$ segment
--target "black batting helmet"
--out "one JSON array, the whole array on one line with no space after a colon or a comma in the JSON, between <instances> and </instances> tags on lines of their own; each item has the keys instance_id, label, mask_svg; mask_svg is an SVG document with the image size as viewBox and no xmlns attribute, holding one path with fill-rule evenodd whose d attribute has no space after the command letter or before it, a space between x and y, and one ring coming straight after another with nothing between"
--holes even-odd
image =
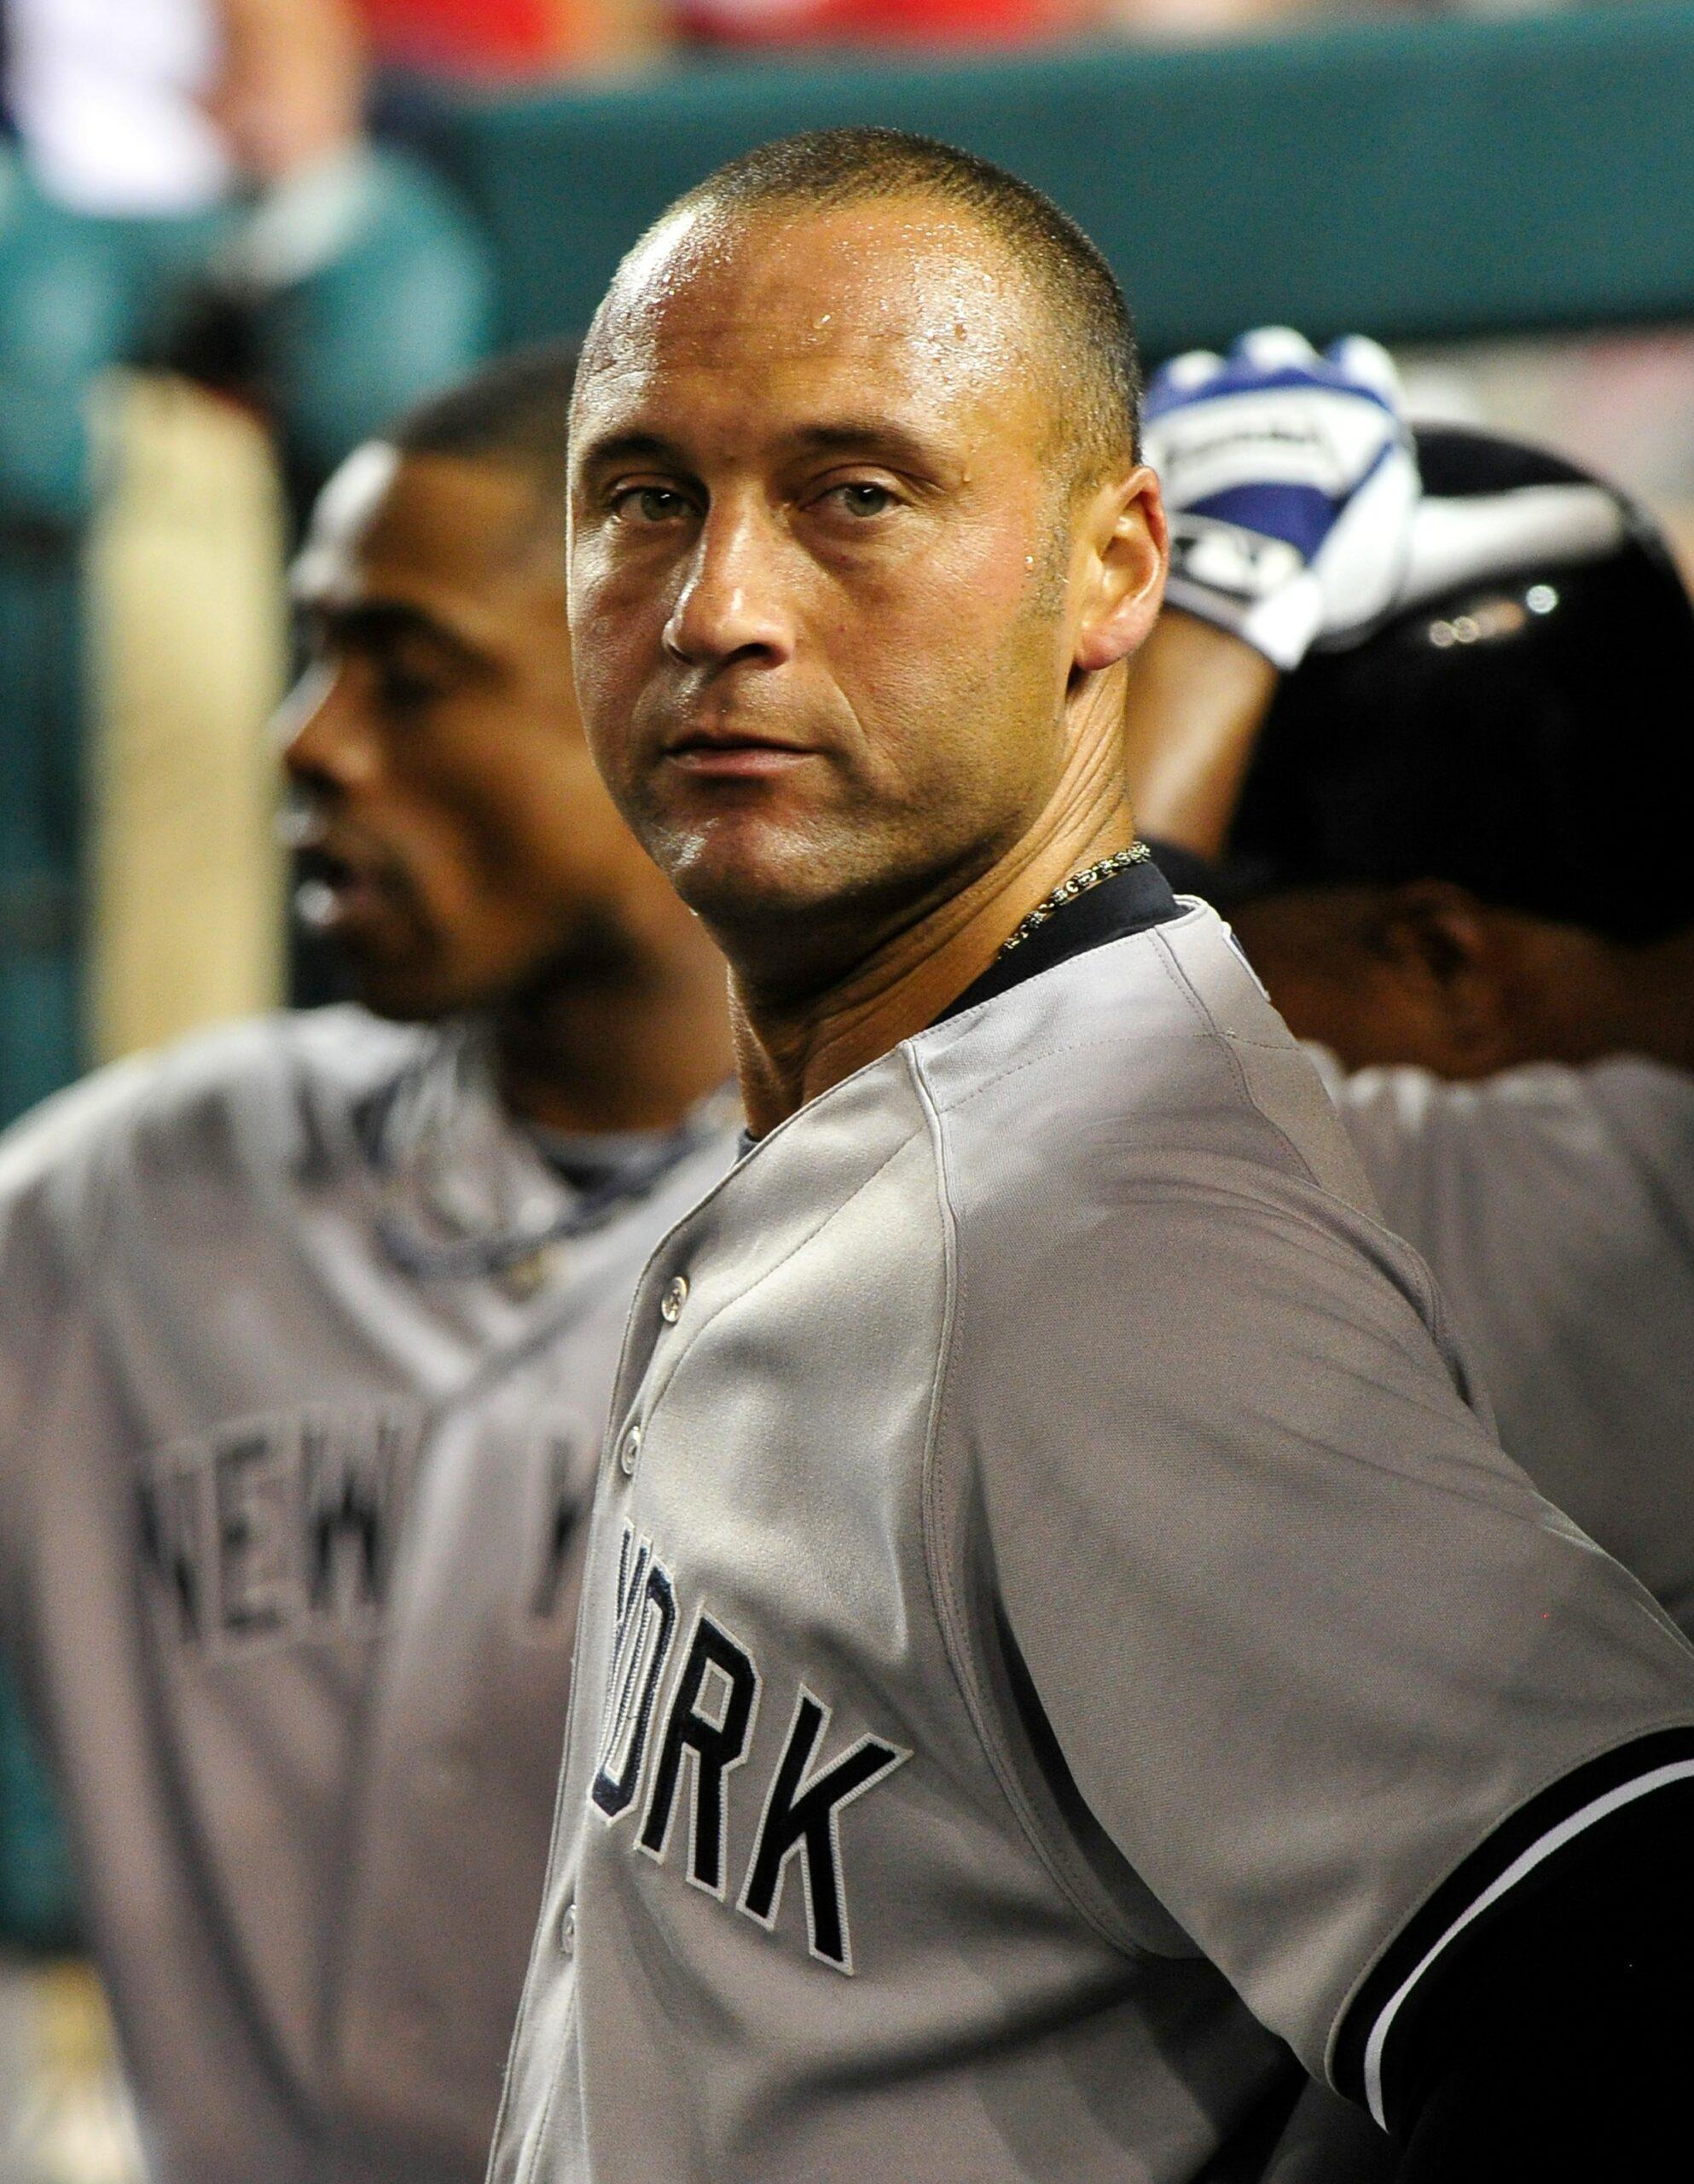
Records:
<instances>
[{"instance_id":1,"label":"black batting helmet","mask_svg":"<svg viewBox=\"0 0 1694 2184\"><path fill-rule=\"evenodd\" d=\"M1449 427L1416 432L1431 548L1408 586L1419 601L1349 648L1314 653L1283 682L1267 723L1231 839L1228 893L1233 897L1297 885L1447 878L1486 899L1627 939L1649 939L1694 921L1694 607L1657 527L1621 493L1555 456L1499 435Z\"/></svg>"}]
</instances>

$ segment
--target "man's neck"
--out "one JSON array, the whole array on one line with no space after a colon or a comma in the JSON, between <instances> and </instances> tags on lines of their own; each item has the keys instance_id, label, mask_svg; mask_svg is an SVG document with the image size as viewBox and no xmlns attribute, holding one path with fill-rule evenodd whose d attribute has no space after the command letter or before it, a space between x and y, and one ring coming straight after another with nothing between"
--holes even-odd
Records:
<instances>
[{"instance_id":1,"label":"man's neck","mask_svg":"<svg viewBox=\"0 0 1694 2184\"><path fill-rule=\"evenodd\" d=\"M1130 845L1135 832L1114 746L1081 752L1040 817L1019 841L972 883L879 944L838 979L813 995L764 1003L732 972L731 1007L736 1060L750 1131L761 1137L803 1105L932 1023L984 973L1026 915L1072 874Z\"/></svg>"},{"instance_id":2,"label":"man's neck","mask_svg":"<svg viewBox=\"0 0 1694 2184\"><path fill-rule=\"evenodd\" d=\"M623 968L582 979L562 974L496 1015L493 1029L499 1083L505 1103L520 1119L563 1135L659 1130L677 1126L697 1103L730 1077L733 1065L722 960L701 933L698 949L671 950L663 957L636 955Z\"/></svg>"},{"instance_id":3,"label":"man's neck","mask_svg":"<svg viewBox=\"0 0 1694 2184\"><path fill-rule=\"evenodd\" d=\"M1654 942L1633 949L1615 945L1610 952L1615 1010L1608 1043L1610 1050L1643 1054L1694 1072L1694 926Z\"/></svg>"}]
</instances>

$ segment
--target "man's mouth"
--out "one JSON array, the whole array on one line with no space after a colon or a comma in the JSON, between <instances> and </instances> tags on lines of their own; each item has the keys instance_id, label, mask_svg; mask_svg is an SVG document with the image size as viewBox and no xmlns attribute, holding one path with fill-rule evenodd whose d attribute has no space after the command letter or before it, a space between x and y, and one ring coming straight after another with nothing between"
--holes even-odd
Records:
<instances>
[{"instance_id":1,"label":"man's mouth","mask_svg":"<svg viewBox=\"0 0 1694 2184\"><path fill-rule=\"evenodd\" d=\"M298 842L298 878L294 895L294 911L301 924L314 933L336 934L372 923L393 909L393 887L376 863L356 857L304 830Z\"/></svg>"},{"instance_id":2,"label":"man's mouth","mask_svg":"<svg viewBox=\"0 0 1694 2184\"><path fill-rule=\"evenodd\" d=\"M813 748L756 732L732 728L692 729L673 739L665 746L664 757L671 764L695 777L722 779L757 779L781 773L818 754Z\"/></svg>"}]
</instances>

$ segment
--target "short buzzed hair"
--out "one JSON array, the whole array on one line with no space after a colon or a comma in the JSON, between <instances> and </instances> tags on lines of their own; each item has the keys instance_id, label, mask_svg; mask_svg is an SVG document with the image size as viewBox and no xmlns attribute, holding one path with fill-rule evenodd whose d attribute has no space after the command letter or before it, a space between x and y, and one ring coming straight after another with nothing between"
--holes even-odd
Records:
<instances>
[{"instance_id":1,"label":"short buzzed hair","mask_svg":"<svg viewBox=\"0 0 1694 2184\"><path fill-rule=\"evenodd\" d=\"M563 507L566 488L569 415L579 354L576 344L560 342L532 346L501 357L408 411L385 437L403 456L437 456L497 462L528 476L547 514Z\"/></svg>"},{"instance_id":2,"label":"short buzzed hair","mask_svg":"<svg viewBox=\"0 0 1694 2184\"><path fill-rule=\"evenodd\" d=\"M1105 257L1076 222L1035 188L988 160L933 139L885 127L855 126L803 133L763 145L725 163L674 203L659 224L693 207L753 212L788 205L827 209L910 195L929 197L972 215L1000 242L1052 311L1056 346L1074 372L1075 412L1063 418L1062 427L1090 481L1124 459L1139 458L1140 367L1133 321L1123 292Z\"/></svg>"}]
</instances>

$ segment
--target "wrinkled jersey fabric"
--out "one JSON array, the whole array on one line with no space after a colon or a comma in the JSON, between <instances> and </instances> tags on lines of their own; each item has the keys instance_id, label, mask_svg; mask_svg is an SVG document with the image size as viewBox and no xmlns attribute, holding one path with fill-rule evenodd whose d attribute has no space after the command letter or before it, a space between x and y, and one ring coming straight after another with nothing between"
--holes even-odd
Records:
<instances>
[{"instance_id":1,"label":"wrinkled jersey fabric","mask_svg":"<svg viewBox=\"0 0 1694 2184\"><path fill-rule=\"evenodd\" d=\"M490 2173L494 2184L765 2184L902 2174L937 2184L1122 2179L1179 2184L1222 2173L1292 2094L1291 2053L1367 2108L1392 2111L1400 2027L1467 1909L1592 1820L1594 1765L1615 1803L1694 1773L1694 1659L1639 1586L1540 1498L1480 1420L1428 1270L1384 1226L1320 1083L1210 910L1074 954L912 1039L802 1109L755 1147L658 1249L636 1292L596 1501L558 1826Z\"/></svg>"},{"instance_id":2,"label":"wrinkled jersey fabric","mask_svg":"<svg viewBox=\"0 0 1694 2184\"><path fill-rule=\"evenodd\" d=\"M1547 1495L1644 1581L1685 1630L1694 1629L1694 1077L1647 1059L1618 1059L1579 1067L1538 1064L1475 1083L1449 1083L1408 1066L1346 1072L1320 1048L1313 1052L1389 1223L1429 1262L1493 1404L1502 1443Z\"/></svg>"},{"instance_id":3,"label":"wrinkled jersey fabric","mask_svg":"<svg viewBox=\"0 0 1694 2184\"><path fill-rule=\"evenodd\" d=\"M729 1160L730 1136L712 1133L616 1219L496 1273L426 1280L395 1262L384 1234L497 1244L503 1224L566 1220L573 1199L479 1083L457 1033L397 1030L350 1008L252 1022L100 1073L10 1132L0 1159L0 1618L44 1737L73 1835L85 1910L160 2184L461 2184L481 2175L542 1876L561 1742L585 1517L629 1296L648 1249Z\"/></svg>"}]
</instances>

